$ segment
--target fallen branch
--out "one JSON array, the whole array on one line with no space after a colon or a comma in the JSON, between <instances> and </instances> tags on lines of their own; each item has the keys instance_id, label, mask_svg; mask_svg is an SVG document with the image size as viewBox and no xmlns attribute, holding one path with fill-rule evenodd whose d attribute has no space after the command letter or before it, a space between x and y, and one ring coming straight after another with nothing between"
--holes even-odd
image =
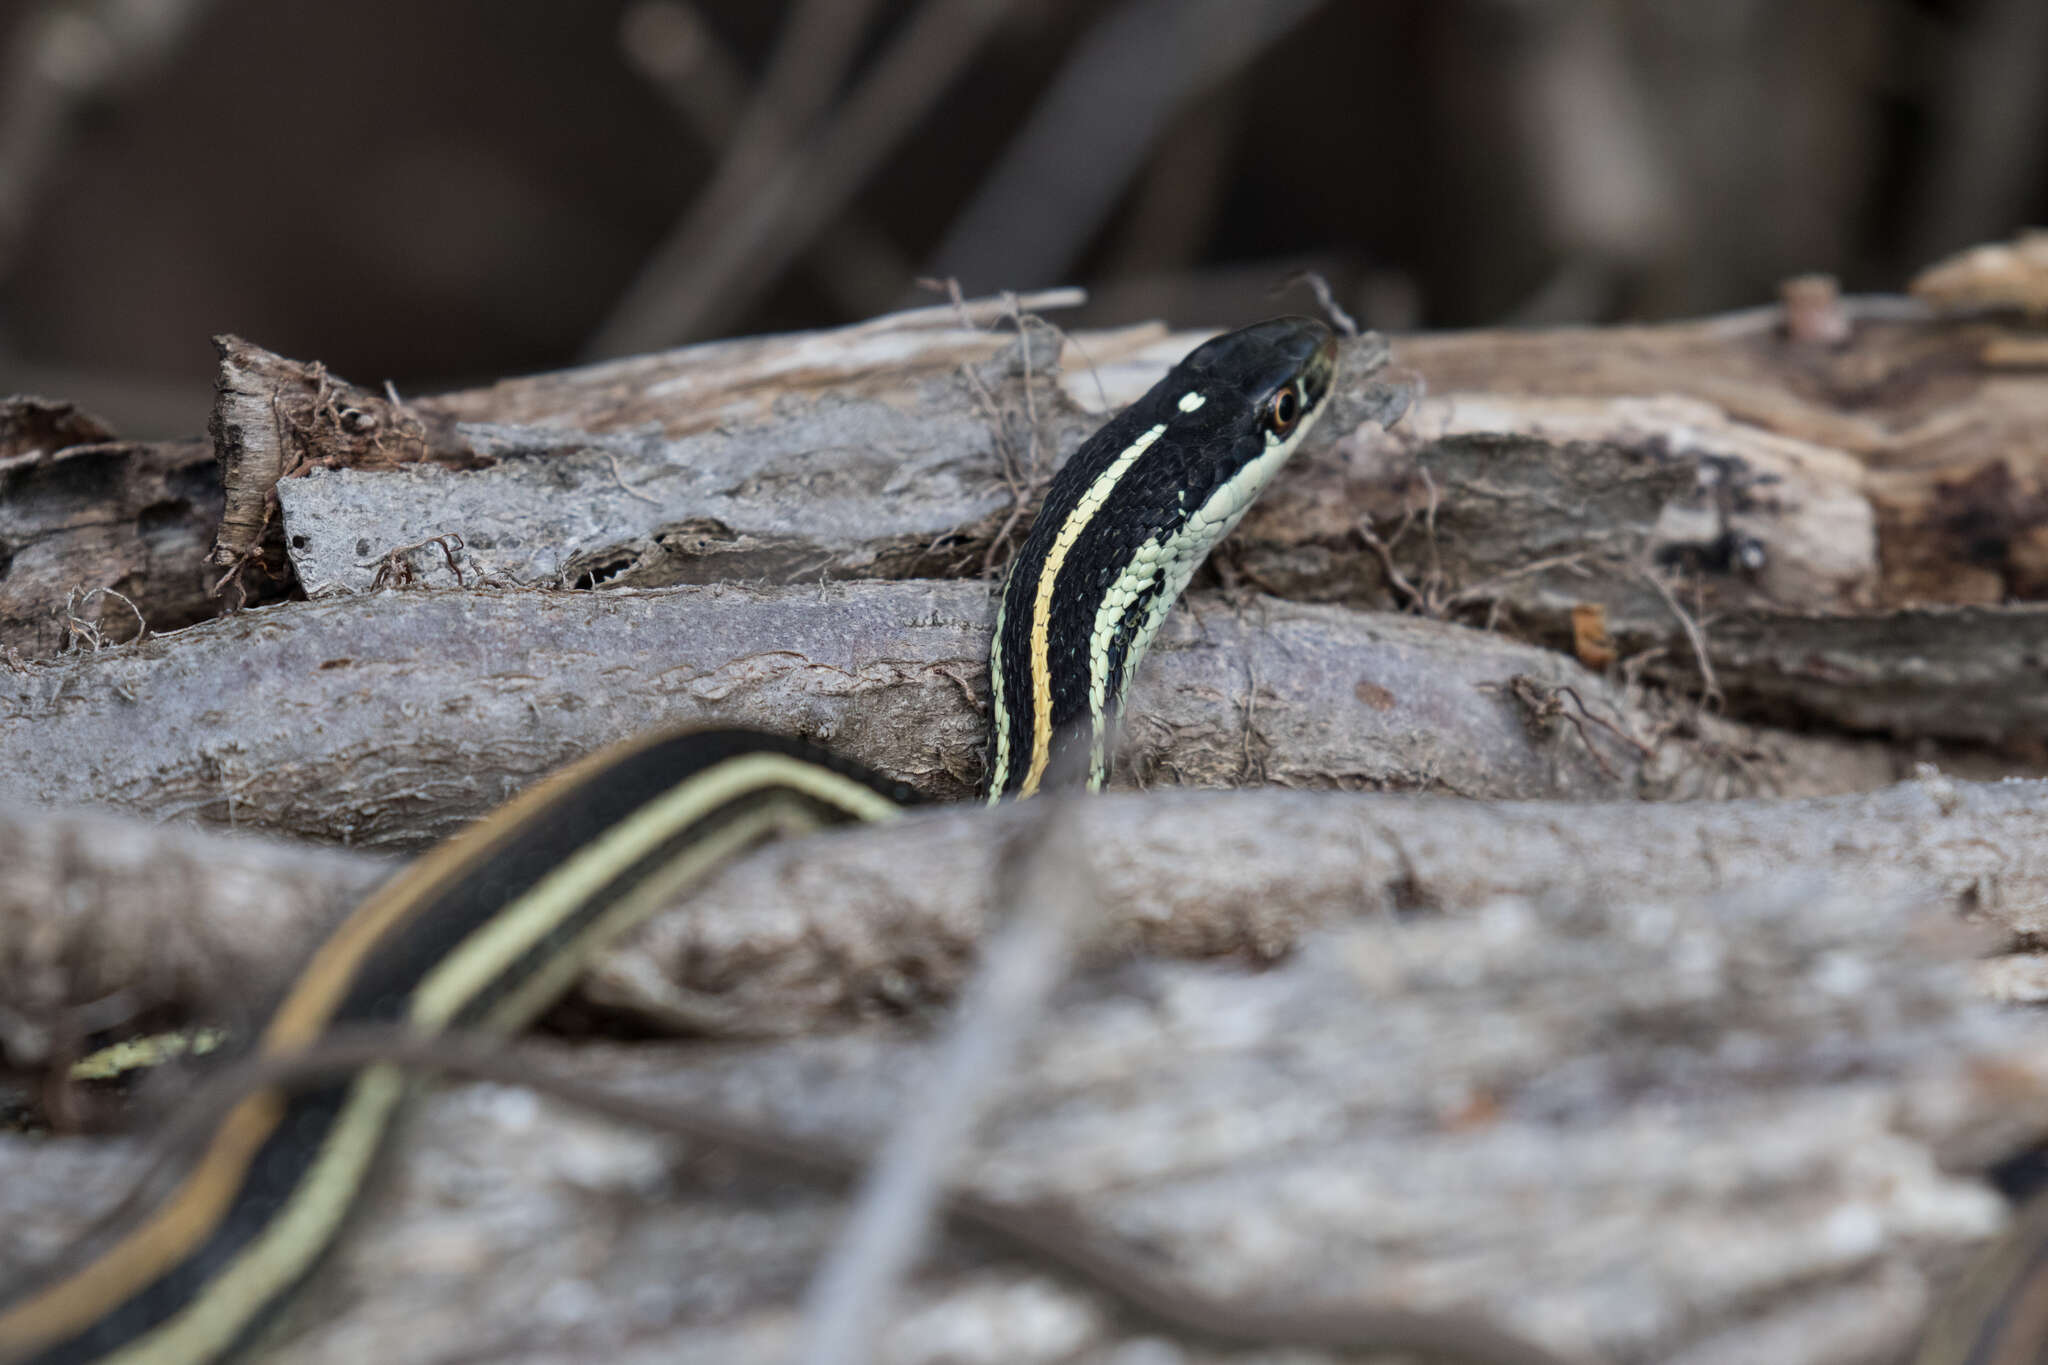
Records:
<instances>
[{"instance_id":1,"label":"fallen branch","mask_svg":"<svg viewBox=\"0 0 2048 1365\"><path fill-rule=\"evenodd\" d=\"M970 796L981 778L989 592L977 583L835 583L808 588L683 587L647 593L391 592L247 612L170 638L0 674L0 797L49 805L101 804L162 819L185 816L351 844L417 846L450 833L555 766L638 731L689 724L737 724L811 737L945 800ZM1856 790L1890 781L1904 761L1881 747L1775 735L1644 710L1561 654L1441 623L1254 598L1238 606L1199 596L1174 613L1134 686L1118 764L1125 782L1148 786L1286 785L1447 791L1481 797L1695 795ZM1586 726L1524 700L1562 686L1614 729Z\"/></svg>"}]
</instances>

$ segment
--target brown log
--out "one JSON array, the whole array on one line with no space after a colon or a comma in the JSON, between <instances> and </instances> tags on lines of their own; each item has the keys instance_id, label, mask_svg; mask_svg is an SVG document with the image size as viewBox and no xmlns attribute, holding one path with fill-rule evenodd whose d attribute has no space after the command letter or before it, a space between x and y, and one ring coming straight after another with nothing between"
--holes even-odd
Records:
<instances>
[{"instance_id":1,"label":"brown log","mask_svg":"<svg viewBox=\"0 0 2048 1365\"><path fill-rule=\"evenodd\" d=\"M203 554L221 510L221 491L209 449L201 442L123 443L102 423L67 404L19 397L0 400L0 657L41 658L67 647L88 649L134 639L145 629L172 631L214 614Z\"/></svg>"}]
</instances>

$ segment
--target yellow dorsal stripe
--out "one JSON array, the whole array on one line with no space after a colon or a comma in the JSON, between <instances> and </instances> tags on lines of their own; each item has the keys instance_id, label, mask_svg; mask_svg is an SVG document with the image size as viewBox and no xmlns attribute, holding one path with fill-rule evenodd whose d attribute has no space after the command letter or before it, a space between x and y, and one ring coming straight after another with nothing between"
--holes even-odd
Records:
<instances>
[{"instance_id":1,"label":"yellow dorsal stripe","mask_svg":"<svg viewBox=\"0 0 2048 1365\"><path fill-rule=\"evenodd\" d=\"M801 792L865 821L893 819L901 811L892 801L860 782L804 760L778 752L764 751L732 757L698 772L610 828L549 873L539 884L500 910L426 975L412 995L409 1018L430 1031L444 1027L464 1006L500 978L534 944L543 940L613 879L682 830L750 792L781 786ZM557 953L554 961L567 967L574 955ZM679 857L682 864L695 864L687 849Z\"/></svg>"},{"instance_id":2,"label":"yellow dorsal stripe","mask_svg":"<svg viewBox=\"0 0 2048 1365\"><path fill-rule=\"evenodd\" d=\"M1032 755L1018 796L1029 796L1037 790L1049 761L1052 732L1052 697L1049 655L1049 631L1056 584L1064 560L1135 461L1165 432L1165 424L1156 425L1140 435L1096 478L1061 525L1038 577L1030 628L1032 712Z\"/></svg>"},{"instance_id":3,"label":"yellow dorsal stripe","mask_svg":"<svg viewBox=\"0 0 2048 1365\"><path fill-rule=\"evenodd\" d=\"M174 1193L145 1220L87 1266L0 1314L0 1356L5 1358L76 1335L186 1257L217 1226L234 1199L249 1161L280 1122L285 1106L281 1093L265 1090L238 1102L216 1131L201 1158Z\"/></svg>"},{"instance_id":4,"label":"yellow dorsal stripe","mask_svg":"<svg viewBox=\"0 0 2048 1365\"><path fill-rule=\"evenodd\" d=\"M318 949L267 1026L261 1045L268 1052L305 1046L325 1030L364 957L390 927L432 900L438 892L517 834L528 818L556 803L561 792L614 765L629 754L669 739L669 734L659 733L597 751L538 783L477 824L421 857L353 912Z\"/></svg>"}]
</instances>

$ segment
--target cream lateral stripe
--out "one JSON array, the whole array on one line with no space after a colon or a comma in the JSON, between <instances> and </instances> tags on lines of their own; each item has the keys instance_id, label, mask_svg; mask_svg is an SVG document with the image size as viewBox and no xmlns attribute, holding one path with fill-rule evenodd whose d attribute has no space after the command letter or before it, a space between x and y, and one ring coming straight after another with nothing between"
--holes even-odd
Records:
<instances>
[{"instance_id":1,"label":"cream lateral stripe","mask_svg":"<svg viewBox=\"0 0 2048 1365\"><path fill-rule=\"evenodd\" d=\"M376 1065L358 1075L341 1110L327 1130L317 1158L258 1237L183 1310L96 1365L161 1365L213 1359L228 1348L251 1321L281 1290L304 1275L331 1240L355 1198L406 1085L402 1073L391 1065Z\"/></svg>"},{"instance_id":2,"label":"cream lateral stripe","mask_svg":"<svg viewBox=\"0 0 2048 1365\"><path fill-rule=\"evenodd\" d=\"M480 1024L485 1031L515 1032L568 989L595 946L614 939L664 906L684 888L695 883L724 862L769 836L794 837L821 828L815 813L793 801L785 800L725 825L679 853L576 936L562 951L554 954L493 1007Z\"/></svg>"},{"instance_id":3,"label":"cream lateral stripe","mask_svg":"<svg viewBox=\"0 0 2048 1365\"><path fill-rule=\"evenodd\" d=\"M1108 720L1112 714L1121 711L1133 677L1165 617L1208 552L1235 527L1264 488L1307 435L1321 412L1320 406L1307 412L1284 440L1269 439L1264 450L1221 485L1166 538L1152 537L1139 547L1099 603L1090 637L1089 664L1091 734L1089 788L1098 790L1107 777ZM1125 613L1157 576L1165 578L1124 653L1122 675L1113 708L1108 705L1109 644Z\"/></svg>"},{"instance_id":4,"label":"cream lateral stripe","mask_svg":"<svg viewBox=\"0 0 2048 1365\"><path fill-rule=\"evenodd\" d=\"M137 1227L85 1267L0 1315L0 1351L10 1355L82 1332L100 1318L110 1305L124 1301L188 1255L199 1240L213 1231L232 1202L249 1161L276 1128L285 1104L278 1092L260 1092L235 1104L198 1162L170 1198Z\"/></svg>"},{"instance_id":5,"label":"cream lateral stripe","mask_svg":"<svg viewBox=\"0 0 2048 1365\"><path fill-rule=\"evenodd\" d=\"M991 681L991 719L995 741L990 772L986 780L989 805L999 804L1008 777L1011 749L1011 723L1007 708L1003 670L1005 665L1002 644L1007 607L1007 581L998 599L991 645L990 677Z\"/></svg>"},{"instance_id":6,"label":"cream lateral stripe","mask_svg":"<svg viewBox=\"0 0 2048 1365\"><path fill-rule=\"evenodd\" d=\"M1018 796L1030 796L1036 791L1048 763L1052 731L1051 714L1052 702L1048 653L1052 601L1060 570L1069 552L1134 463L1167 429L1160 423L1142 434L1092 483L1063 522L1041 568L1037 584L1030 629L1033 730L1031 759Z\"/></svg>"},{"instance_id":7,"label":"cream lateral stripe","mask_svg":"<svg viewBox=\"0 0 2048 1365\"><path fill-rule=\"evenodd\" d=\"M354 912L317 950L265 1031L262 1046L267 1051L304 1046L324 1030L346 992L360 962L385 931L511 838L529 817L554 804L560 793L631 754L671 738L659 732L636 742L601 749L531 787L482 822L425 855Z\"/></svg>"},{"instance_id":8,"label":"cream lateral stripe","mask_svg":"<svg viewBox=\"0 0 2048 1365\"><path fill-rule=\"evenodd\" d=\"M728 759L696 774L607 831L466 938L413 992L409 1016L415 1023L437 1029L501 975L516 960L616 876L681 829L747 792L778 785L802 792L869 822L891 819L901 812L893 802L861 783L788 755L763 751Z\"/></svg>"},{"instance_id":9,"label":"cream lateral stripe","mask_svg":"<svg viewBox=\"0 0 2048 1365\"><path fill-rule=\"evenodd\" d=\"M861 783L788 755L766 752L735 757L698 773L611 830L475 932L413 992L412 1020L433 1032L608 881L676 832L751 791L780 787L804 793L861 819L878 822L901 814L895 803ZM264 1231L178 1315L107 1359L107 1365L138 1365L206 1358L228 1347L261 1308L306 1271L344 1217L403 1090L402 1074L393 1067L374 1067L358 1078L323 1143L320 1155ZM23 1348L76 1333L187 1255L216 1228L255 1152L275 1129L284 1105L272 1091L242 1102L216 1136L201 1164L157 1215L84 1271L0 1319L0 1348ZM704 872L776 829L817 827L815 815L791 805L761 811L687 848L581 936L579 942L618 932ZM520 1020L582 964L577 952L565 950L492 1011L494 1024Z\"/></svg>"}]
</instances>

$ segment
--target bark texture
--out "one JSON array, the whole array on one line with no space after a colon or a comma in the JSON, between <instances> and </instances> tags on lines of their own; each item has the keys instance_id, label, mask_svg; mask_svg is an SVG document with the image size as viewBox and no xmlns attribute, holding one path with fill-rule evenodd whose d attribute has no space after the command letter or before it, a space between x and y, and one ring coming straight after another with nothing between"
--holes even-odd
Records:
<instances>
[{"instance_id":1,"label":"bark texture","mask_svg":"<svg viewBox=\"0 0 2048 1365\"><path fill-rule=\"evenodd\" d=\"M68 404L16 396L0 400L0 658L43 658L66 646L86 649L137 638L145 629L173 630L213 614L212 581L201 560L223 505L210 450L200 442L139 443L118 441L104 424Z\"/></svg>"},{"instance_id":2,"label":"bark texture","mask_svg":"<svg viewBox=\"0 0 2048 1365\"><path fill-rule=\"evenodd\" d=\"M1816 898L1824 886L1852 886L1872 904L1902 897L1947 908L1988 948L2038 941L2048 930L2048 805L2043 783L1965 784L1932 777L1864 796L1784 801L1584 804L1496 803L1338 792L1161 792L1103 797L1089 809L1093 843L1083 856L1111 913L1090 939L1097 959L1120 960L1137 951L1269 961L1289 955L1318 930L1361 921L1460 918L1495 899L1658 901L1774 887ZM586 980L587 999L671 1029L743 1036L792 1035L874 1015L929 1008L948 1000L996 917L1000 859L1027 807L921 812L893 827L863 829L766 848L732 867L598 961ZM17 1003L7 1041L15 1064L33 1064L72 1008L119 996L136 1010L211 1011L266 995L345 907L392 867L384 858L0 807L1 1000ZM2004 958L1980 972L1980 986L2003 999L2028 992L2035 958Z\"/></svg>"},{"instance_id":3,"label":"bark texture","mask_svg":"<svg viewBox=\"0 0 2048 1365\"><path fill-rule=\"evenodd\" d=\"M2048 405L2028 379L1978 365L1991 324L1935 320L1848 301L1846 340L1823 346L1780 331L1776 310L1655 328L1399 338L1390 370L1377 337L1350 342L1340 408L1223 550L1221 571L1281 597L1453 617L1556 647L1576 647L1575 623L1593 619L1613 649L1676 679L1726 667L1736 714L1783 715L1902 738L2035 744L2042 730L2025 706L1949 720L1942 707L1898 707L1873 727L1897 678L1884 659L1851 654L1835 672L1860 675L1860 694L1745 640L1795 617L1853 615L1881 640L1901 606L1968 602L1992 611L2045 583L2048 450L2014 438L1988 460L1964 438L2016 433ZM1139 328L1059 345L1033 327L1018 341L938 328L872 326L803 336L727 342L420 401L407 408L464 455L395 465L332 447L277 486L298 578L315 594L393 582L655 586L720 580L973 575L999 557L1012 517L1106 410L1136 395L1200 337ZM1971 616L1944 643L1996 657L2006 619ZM1931 391L1911 380L1929 365L1951 367L1959 378ZM1993 680L1986 693L2028 685L2024 668ZM1397 426L1412 388L1433 395ZM1615 656L1604 646L1579 656L1598 665Z\"/></svg>"},{"instance_id":4,"label":"bark texture","mask_svg":"<svg viewBox=\"0 0 2048 1365\"><path fill-rule=\"evenodd\" d=\"M1956 1263L2002 1224L2002 1205L1966 1173L2017 1126L2048 1118L2040 1020L1971 1003L1958 966L1935 959L1919 907L1900 897L1761 895L1694 901L1611 897L1497 901L1470 918L1379 914L1309 938L1279 967L1130 961L1074 980L1002 1094L959 1178L981 1196L1062 1216L1082 1238L1122 1248L1178 1292L1226 1304L1391 1307L1490 1318L1573 1359L1631 1362L1775 1360L1827 1365L1892 1358ZM490 1086L466 1086L427 1103L374 1207L259 1360L785 1359L802 1284L839 1224L837 1197L697 1142L677 1147ZM764 1046L579 1048L558 1063L640 1094L688 1101L838 1150L871 1150L916 1103L932 1059L923 1028L901 1026ZM1089 1281L979 1231L940 1239L891 1315L882 1360L1118 1360L1170 1348L1180 1360L1242 1359L1133 1320ZM119 1190L120 1150L103 1143L0 1141L0 1196L15 1264L65 1245L84 1225L83 1190L104 1202Z\"/></svg>"},{"instance_id":5,"label":"bark texture","mask_svg":"<svg viewBox=\"0 0 2048 1365\"><path fill-rule=\"evenodd\" d=\"M249 612L179 635L0 675L0 797L54 805L101 804L162 819L186 816L352 844L416 847L451 833L553 767L630 734L661 726L740 724L807 736L892 773L940 800L971 795L981 778L989 591L974 583L841 583L808 588L685 587L644 593L393 592ZM1118 762L1126 784L1334 786L1446 791L1476 797L1680 795L1861 790L1898 776L1897 757L1879 748L1759 733L1657 705L1639 706L1566 657L1504 638L1419 619L1257 599L1235 605L1196 598L1174 613L1136 681Z\"/></svg>"},{"instance_id":6,"label":"bark texture","mask_svg":"<svg viewBox=\"0 0 2048 1365\"><path fill-rule=\"evenodd\" d=\"M387 859L248 838L229 837L88 814L0 808L0 1061L32 1067L96 1034L169 1011L232 1017L254 1010L278 988L328 926L393 868Z\"/></svg>"}]
</instances>

